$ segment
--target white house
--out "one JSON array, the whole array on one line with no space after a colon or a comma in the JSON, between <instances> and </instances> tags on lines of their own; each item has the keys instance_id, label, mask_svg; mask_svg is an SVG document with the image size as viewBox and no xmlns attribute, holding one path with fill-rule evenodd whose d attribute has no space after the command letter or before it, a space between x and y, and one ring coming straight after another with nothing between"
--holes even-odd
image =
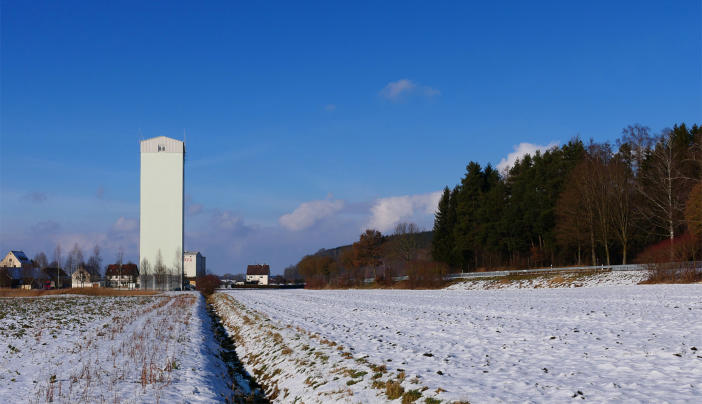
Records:
<instances>
[{"instance_id":1,"label":"white house","mask_svg":"<svg viewBox=\"0 0 702 404\"><path fill-rule=\"evenodd\" d=\"M101 287L105 285L100 279L100 275L97 271L90 269L86 269L85 267L81 267L73 273L71 277L72 288L80 288Z\"/></svg>"},{"instance_id":2,"label":"white house","mask_svg":"<svg viewBox=\"0 0 702 404\"><path fill-rule=\"evenodd\" d=\"M14 287L19 286L22 282L22 278L29 272L33 271L33 265L24 252L17 250L11 250L0 262L0 286L6 287L10 286Z\"/></svg>"},{"instance_id":3,"label":"white house","mask_svg":"<svg viewBox=\"0 0 702 404\"><path fill-rule=\"evenodd\" d=\"M246 283L256 283L260 285L268 285L269 281L270 273L270 267L266 264L260 265L248 265L247 268L246 279Z\"/></svg>"},{"instance_id":4,"label":"white house","mask_svg":"<svg viewBox=\"0 0 702 404\"><path fill-rule=\"evenodd\" d=\"M105 277L109 287L118 288L125 288L132 289L139 288L139 274L138 267L132 263L125 264L109 264L106 270Z\"/></svg>"},{"instance_id":5,"label":"white house","mask_svg":"<svg viewBox=\"0 0 702 404\"><path fill-rule=\"evenodd\" d=\"M11 250L0 262L0 267L9 268L24 268L33 266L31 262L23 251L15 250Z\"/></svg>"},{"instance_id":6,"label":"white house","mask_svg":"<svg viewBox=\"0 0 702 404\"><path fill-rule=\"evenodd\" d=\"M200 277L205 276L206 272L206 257L202 255L199 251L195 252L185 252L183 260L184 260L184 278L191 280Z\"/></svg>"}]
</instances>

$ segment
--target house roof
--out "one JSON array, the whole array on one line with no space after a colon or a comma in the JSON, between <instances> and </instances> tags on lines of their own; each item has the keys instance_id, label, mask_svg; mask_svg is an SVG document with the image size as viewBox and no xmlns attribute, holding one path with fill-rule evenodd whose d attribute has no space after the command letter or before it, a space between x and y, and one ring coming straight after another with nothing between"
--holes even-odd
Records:
<instances>
[{"instance_id":1,"label":"house roof","mask_svg":"<svg viewBox=\"0 0 702 404\"><path fill-rule=\"evenodd\" d=\"M120 265L116 264L112 264L108 265L105 275L108 276L121 276L120 275L138 276L139 272L136 264L130 263L122 264L120 270Z\"/></svg>"},{"instance_id":2,"label":"house roof","mask_svg":"<svg viewBox=\"0 0 702 404\"><path fill-rule=\"evenodd\" d=\"M248 265L247 268L247 275L270 275L270 269L269 265L265 264L261 265Z\"/></svg>"},{"instance_id":3,"label":"house roof","mask_svg":"<svg viewBox=\"0 0 702 404\"><path fill-rule=\"evenodd\" d=\"M11 250L12 254L22 263L29 263L30 261L23 251L19 250Z\"/></svg>"},{"instance_id":4,"label":"house roof","mask_svg":"<svg viewBox=\"0 0 702 404\"><path fill-rule=\"evenodd\" d=\"M41 270L41 274L48 277L50 279L55 279L58 271L59 276L62 278L68 277L67 273L64 270L60 269L53 267L55 268L45 268Z\"/></svg>"},{"instance_id":5,"label":"house roof","mask_svg":"<svg viewBox=\"0 0 702 404\"><path fill-rule=\"evenodd\" d=\"M91 277L100 277L100 273L99 272L96 268L90 267L80 267L79 269L74 272L74 275L79 272L84 271L88 273Z\"/></svg>"}]
</instances>

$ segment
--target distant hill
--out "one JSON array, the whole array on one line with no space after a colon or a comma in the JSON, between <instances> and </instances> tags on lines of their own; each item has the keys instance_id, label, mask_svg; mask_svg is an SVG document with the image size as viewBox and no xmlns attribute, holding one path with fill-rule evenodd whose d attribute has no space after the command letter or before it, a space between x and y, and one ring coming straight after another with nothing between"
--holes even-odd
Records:
<instances>
[{"instance_id":1,"label":"distant hill","mask_svg":"<svg viewBox=\"0 0 702 404\"><path fill-rule=\"evenodd\" d=\"M417 233L413 236L417 239L417 245L419 250L430 250L433 237L433 231L426 231L424 232ZM350 249L352 245L349 244L329 249L322 249L311 255L320 256L329 256L337 260L345 250ZM385 243L392 241L396 236L390 235L385 237Z\"/></svg>"}]
</instances>

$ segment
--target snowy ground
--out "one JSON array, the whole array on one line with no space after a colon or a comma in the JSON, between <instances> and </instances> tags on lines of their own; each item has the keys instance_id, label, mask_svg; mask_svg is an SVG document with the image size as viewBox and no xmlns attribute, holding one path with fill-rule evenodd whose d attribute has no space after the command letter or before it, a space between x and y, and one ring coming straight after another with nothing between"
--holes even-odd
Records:
<instances>
[{"instance_id":1,"label":"snowy ground","mask_svg":"<svg viewBox=\"0 0 702 404\"><path fill-rule=\"evenodd\" d=\"M458 282L447 287L448 290L469 290L502 289L545 288L584 287L615 286L636 285L648 277L648 271L608 271L606 272L584 273L556 273L538 276L512 279L504 278L472 279Z\"/></svg>"},{"instance_id":2,"label":"snowy ground","mask_svg":"<svg viewBox=\"0 0 702 404\"><path fill-rule=\"evenodd\" d=\"M203 299L198 293L147 297L103 297L67 296L0 299L0 402L47 402L204 402L223 401L231 392L226 366L218 357L219 346L214 339Z\"/></svg>"},{"instance_id":3,"label":"snowy ground","mask_svg":"<svg viewBox=\"0 0 702 404\"><path fill-rule=\"evenodd\" d=\"M416 291L404 290L238 290L219 295L219 310L247 345L236 347L251 372L257 372L271 389L279 388L278 400L369 402L387 400L386 381L399 381L405 392L413 390L425 399L466 400L473 402L564 402L583 399L598 402L696 402L702 394L702 285L651 285L578 288L455 291L451 290Z\"/></svg>"}]
</instances>

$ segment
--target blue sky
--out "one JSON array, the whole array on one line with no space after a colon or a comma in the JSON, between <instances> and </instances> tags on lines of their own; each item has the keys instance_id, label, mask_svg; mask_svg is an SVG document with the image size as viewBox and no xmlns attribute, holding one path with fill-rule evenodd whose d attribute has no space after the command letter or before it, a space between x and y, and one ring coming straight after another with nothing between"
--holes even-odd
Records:
<instances>
[{"instance_id":1,"label":"blue sky","mask_svg":"<svg viewBox=\"0 0 702 404\"><path fill-rule=\"evenodd\" d=\"M625 126L639 122L657 132L678 122L702 122L702 7L700 1L652 2L641 1L595 2L321 2L301 4L297 2L119 2L42 2L8 1L2 3L1 51L2 63L0 162L0 249L50 252L58 242L67 250L77 242L86 251L98 242L108 262L120 246L133 261L138 256L138 139L164 135L180 139L186 134L186 249L201 249L215 273L240 272L247 263L269 262L276 274L308 252L352 242L366 225L388 230L399 220L412 220L430 229L436 194L443 186L457 183L469 161L497 164L511 153L564 142L576 135L601 141L614 140Z\"/></svg>"}]
</instances>

